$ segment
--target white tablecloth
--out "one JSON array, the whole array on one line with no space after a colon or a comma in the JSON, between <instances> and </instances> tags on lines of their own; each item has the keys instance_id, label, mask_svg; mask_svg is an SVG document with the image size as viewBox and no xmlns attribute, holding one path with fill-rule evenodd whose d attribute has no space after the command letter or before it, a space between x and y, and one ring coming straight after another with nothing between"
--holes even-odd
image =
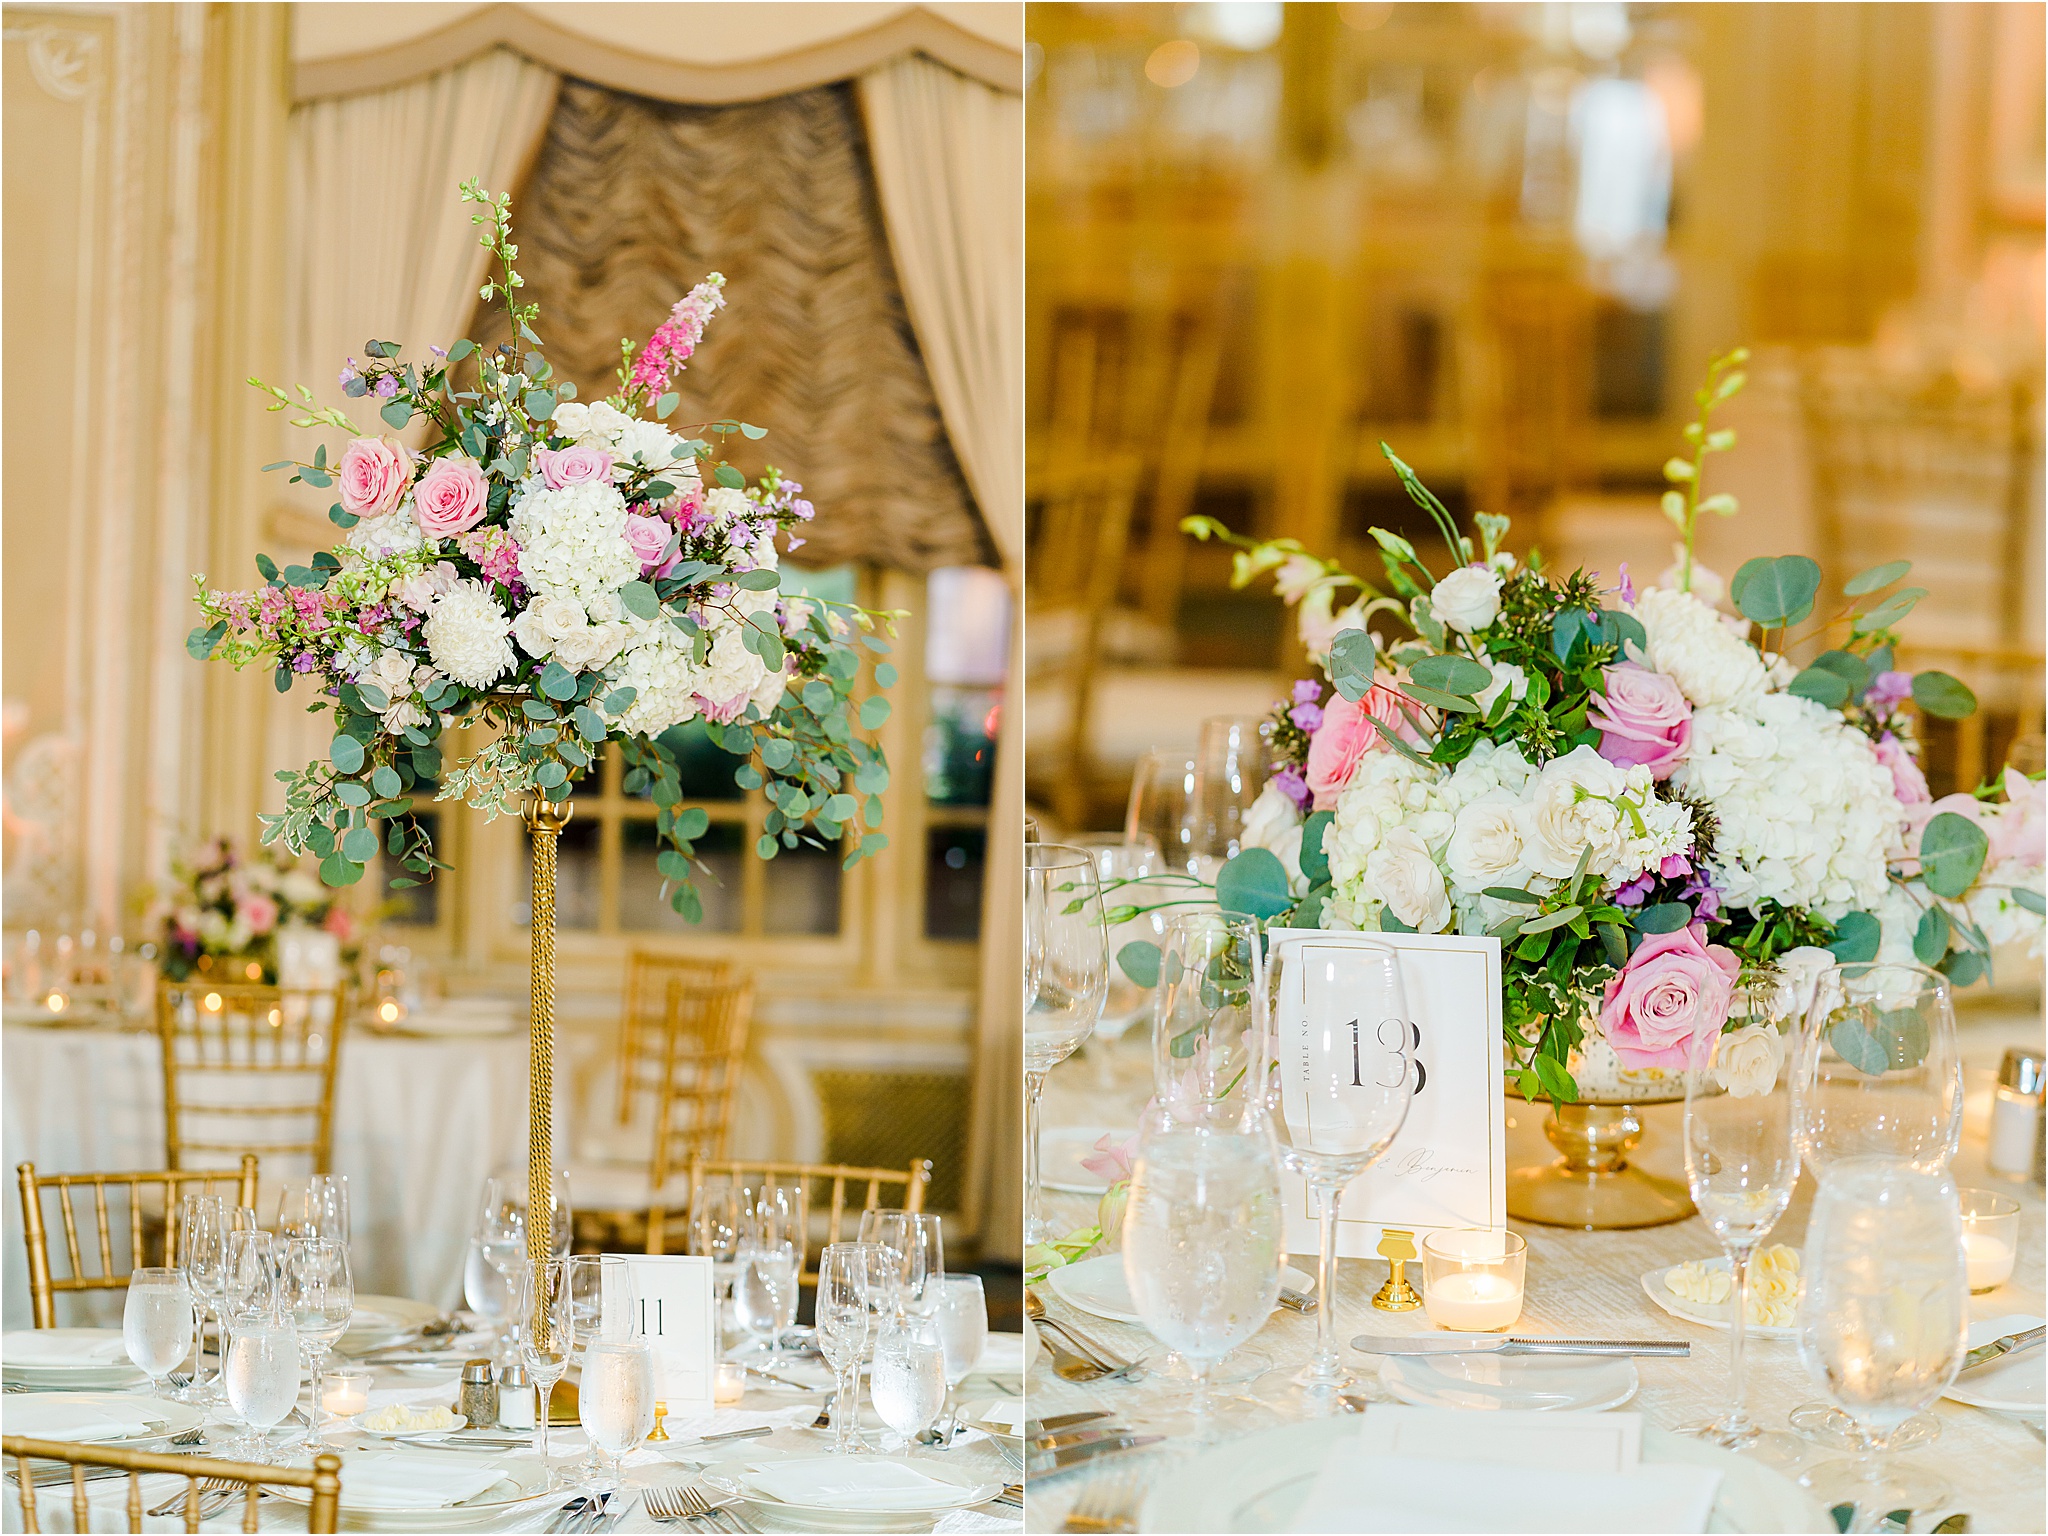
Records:
<instances>
[{"instance_id":1,"label":"white tablecloth","mask_svg":"<svg viewBox=\"0 0 2048 1536\"><path fill-rule=\"evenodd\" d=\"M523 1032L494 1037L431 1039L379 1036L353 1029L344 1042L336 1092L333 1167L348 1178L351 1204L351 1254L359 1290L412 1297L446 1308L460 1305L462 1267L481 1183L494 1167L523 1159L527 1106L526 1040ZM8 1172L29 1159L45 1174L161 1168L164 1164L160 1046L154 1033L6 1026L0 1136ZM5 1327L31 1325L19 1196L8 1191L0 1235ZM83 1303L76 1298L60 1301L60 1322L87 1320L67 1315ZM276 1184L266 1169L265 1186L274 1201Z\"/></svg>"}]
</instances>

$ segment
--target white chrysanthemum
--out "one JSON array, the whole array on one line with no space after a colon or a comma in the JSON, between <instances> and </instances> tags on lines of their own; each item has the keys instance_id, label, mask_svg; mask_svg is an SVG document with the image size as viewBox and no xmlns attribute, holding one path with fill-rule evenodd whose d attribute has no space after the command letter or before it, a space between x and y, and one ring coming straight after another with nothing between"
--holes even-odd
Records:
<instances>
[{"instance_id":1,"label":"white chrysanthemum","mask_svg":"<svg viewBox=\"0 0 2048 1536\"><path fill-rule=\"evenodd\" d=\"M511 520L512 535L520 543L519 568L526 585L540 596L573 596L580 604L613 592L640 574L642 564L625 537L627 510L623 497L609 485L589 481L557 490L535 489L516 504Z\"/></svg>"},{"instance_id":2,"label":"white chrysanthemum","mask_svg":"<svg viewBox=\"0 0 2048 1536\"><path fill-rule=\"evenodd\" d=\"M1712 869L1729 905L1750 909L1767 900L1793 907L1813 908L1832 921L1853 909L1877 912L1886 898L1886 859L1900 850L1904 819L1889 770L1879 761L1869 740L1822 706L1790 694L1769 694L1746 706L1695 710L1690 755L1670 779L1673 787L1710 805L1718 821Z\"/></svg>"},{"instance_id":3,"label":"white chrysanthemum","mask_svg":"<svg viewBox=\"0 0 2048 1536\"><path fill-rule=\"evenodd\" d=\"M510 622L483 582L465 581L437 600L421 631L437 669L458 682L473 688L487 688L517 663L509 638Z\"/></svg>"},{"instance_id":4,"label":"white chrysanthemum","mask_svg":"<svg viewBox=\"0 0 2048 1536\"><path fill-rule=\"evenodd\" d=\"M1652 587L1641 594L1632 610L1643 625L1648 639L1647 666L1672 678L1692 705L1706 708L1752 703L1767 690L1765 665L1756 650L1712 608L1692 595Z\"/></svg>"},{"instance_id":5,"label":"white chrysanthemum","mask_svg":"<svg viewBox=\"0 0 2048 1536\"><path fill-rule=\"evenodd\" d=\"M617 434L616 445L621 465L633 460L643 467L666 469L674 462L674 448L681 440L658 422L644 419L633 419Z\"/></svg>"},{"instance_id":6,"label":"white chrysanthemum","mask_svg":"<svg viewBox=\"0 0 2048 1536\"><path fill-rule=\"evenodd\" d=\"M349 532L344 543L372 562L424 547L426 540L412 516L412 504L409 497L399 508L382 516L362 519Z\"/></svg>"}]
</instances>

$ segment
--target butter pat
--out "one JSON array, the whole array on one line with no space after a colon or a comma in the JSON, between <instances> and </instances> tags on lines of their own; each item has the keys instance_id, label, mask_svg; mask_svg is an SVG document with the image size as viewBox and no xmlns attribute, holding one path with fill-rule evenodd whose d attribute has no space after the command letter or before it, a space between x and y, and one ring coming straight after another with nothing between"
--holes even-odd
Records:
<instances>
[{"instance_id":1,"label":"butter pat","mask_svg":"<svg viewBox=\"0 0 2048 1536\"><path fill-rule=\"evenodd\" d=\"M1800 1252L1789 1245L1777 1244L1759 1250L1751 1259L1747 1322L1753 1326L1788 1327L1795 1321L1800 1288ZM1696 1305L1726 1305L1733 1292L1733 1275L1726 1266L1698 1259L1672 1267L1664 1279L1665 1288L1675 1296Z\"/></svg>"},{"instance_id":2,"label":"butter pat","mask_svg":"<svg viewBox=\"0 0 2048 1536\"><path fill-rule=\"evenodd\" d=\"M412 1407L404 1404L391 1404L360 1418L357 1428L378 1433L403 1433L454 1429L461 1421L460 1416L443 1406Z\"/></svg>"}]
</instances>

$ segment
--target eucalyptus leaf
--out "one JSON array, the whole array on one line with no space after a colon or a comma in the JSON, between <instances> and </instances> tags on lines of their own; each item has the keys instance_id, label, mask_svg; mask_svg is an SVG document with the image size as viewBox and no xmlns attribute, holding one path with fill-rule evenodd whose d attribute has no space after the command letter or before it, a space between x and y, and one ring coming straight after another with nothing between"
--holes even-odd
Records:
<instances>
[{"instance_id":1,"label":"eucalyptus leaf","mask_svg":"<svg viewBox=\"0 0 2048 1536\"><path fill-rule=\"evenodd\" d=\"M660 600L653 586L644 581L636 580L624 584L619 590L619 597L624 608L632 615L643 620L653 620L660 611Z\"/></svg>"},{"instance_id":2,"label":"eucalyptus leaf","mask_svg":"<svg viewBox=\"0 0 2048 1536\"><path fill-rule=\"evenodd\" d=\"M1955 812L1943 812L1932 817L1921 834L1919 849L1922 877L1928 889L1936 895L1954 900L1965 895L1980 873L1988 853L1988 836L1976 823Z\"/></svg>"},{"instance_id":3,"label":"eucalyptus leaf","mask_svg":"<svg viewBox=\"0 0 2048 1536\"><path fill-rule=\"evenodd\" d=\"M1851 1015L1838 1020L1828 1032L1828 1042L1839 1056L1866 1076L1877 1076L1889 1069L1892 1052L1867 1029L1859 1016Z\"/></svg>"},{"instance_id":4,"label":"eucalyptus leaf","mask_svg":"<svg viewBox=\"0 0 2048 1536\"><path fill-rule=\"evenodd\" d=\"M1844 585L1844 592L1850 596L1863 596L1892 584L1904 576L1911 568L1912 561L1900 560L1885 563L1867 569L1853 577Z\"/></svg>"},{"instance_id":5,"label":"eucalyptus leaf","mask_svg":"<svg viewBox=\"0 0 2048 1536\"><path fill-rule=\"evenodd\" d=\"M1304 822L1300 846L1299 863L1302 874L1313 886L1328 883L1332 878L1324 845L1327 830L1335 821L1334 811L1315 811Z\"/></svg>"},{"instance_id":6,"label":"eucalyptus leaf","mask_svg":"<svg viewBox=\"0 0 2048 1536\"><path fill-rule=\"evenodd\" d=\"M1686 927L1693 921L1694 913L1690 905L1683 902L1668 902L1646 906L1636 913L1632 925L1640 933L1655 935L1675 932Z\"/></svg>"},{"instance_id":7,"label":"eucalyptus leaf","mask_svg":"<svg viewBox=\"0 0 2048 1536\"><path fill-rule=\"evenodd\" d=\"M1938 965L1948 951L1951 932L1951 925L1946 911L1938 905L1932 905L1922 916L1916 927L1913 943L1914 956L1924 965L1931 967Z\"/></svg>"},{"instance_id":8,"label":"eucalyptus leaf","mask_svg":"<svg viewBox=\"0 0 2048 1536\"><path fill-rule=\"evenodd\" d=\"M1465 658L1448 655L1436 655L1418 662L1409 669L1411 681L1440 693L1470 698L1485 690L1492 681L1492 674L1485 666Z\"/></svg>"},{"instance_id":9,"label":"eucalyptus leaf","mask_svg":"<svg viewBox=\"0 0 2048 1536\"><path fill-rule=\"evenodd\" d=\"M1964 683L1947 673L1930 670L1915 674L1912 681L1912 695L1917 706L1925 713L1945 719L1962 719L1974 714L1978 704L1975 695Z\"/></svg>"},{"instance_id":10,"label":"eucalyptus leaf","mask_svg":"<svg viewBox=\"0 0 2048 1536\"><path fill-rule=\"evenodd\" d=\"M779 574L775 569L762 568L743 573L737 579L737 585L743 589L757 592L777 590L780 579Z\"/></svg>"},{"instance_id":11,"label":"eucalyptus leaf","mask_svg":"<svg viewBox=\"0 0 2048 1536\"><path fill-rule=\"evenodd\" d=\"M1909 587L1890 594L1881 604L1857 616L1853 622L1852 629L1855 634L1870 634L1894 628L1906 618L1921 599L1928 595L1928 589L1921 587Z\"/></svg>"},{"instance_id":12,"label":"eucalyptus leaf","mask_svg":"<svg viewBox=\"0 0 2048 1536\"><path fill-rule=\"evenodd\" d=\"M1371 690L1376 664L1376 647L1370 634L1362 629L1341 631L1331 640L1328 671L1333 685L1341 696L1352 702L1358 702Z\"/></svg>"},{"instance_id":13,"label":"eucalyptus leaf","mask_svg":"<svg viewBox=\"0 0 2048 1536\"><path fill-rule=\"evenodd\" d=\"M1287 873L1279 858L1264 848L1247 848L1228 860L1217 874L1215 887L1218 906L1224 911L1248 914L1263 920L1277 915L1292 904Z\"/></svg>"},{"instance_id":14,"label":"eucalyptus leaf","mask_svg":"<svg viewBox=\"0 0 2048 1536\"><path fill-rule=\"evenodd\" d=\"M1830 709L1838 709L1848 702L1851 692L1849 684L1837 673L1815 665L1803 669L1788 685L1787 692Z\"/></svg>"},{"instance_id":15,"label":"eucalyptus leaf","mask_svg":"<svg viewBox=\"0 0 2048 1536\"><path fill-rule=\"evenodd\" d=\"M1821 582L1821 567L1807 556L1788 555L1775 557L1756 557L1744 563L1737 571L1729 590L1738 611L1754 622L1771 629L1803 621L1810 613Z\"/></svg>"},{"instance_id":16,"label":"eucalyptus leaf","mask_svg":"<svg viewBox=\"0 0 2048 1536\"><path fill-rule=\"evenodd\" d=\"M1472 699L1443 692L1411 681L1403 685L1400 691L1415 702L1449 712L1479 714L1479 707Z\"/></svg>"},{"instance_id":17,"label":"eucalyptus leaf","mask_svg":"<svg viewBox=\"0 0 2048 1536\"><path fill-rule=\"evenodd\" d=\"M1839 962L1846 964L1865 963L1875 959L1882 941L1882 924L1874 915L1864 911L1850 911L1834 925L1834 937L1827 947Z\"/></svg>"},{"instance_id":18,"label":"eucalyptus leaf","mask_svg":"<svg viewBox=\"0 0 2048 1536\"><path fill-rule=\"evenodd\" d=\"M338 772L347 775L353 775L361 769L365 758L363 744L351 735L337 735L330 744L329 759Z\"/></svg>"}]
</instances>

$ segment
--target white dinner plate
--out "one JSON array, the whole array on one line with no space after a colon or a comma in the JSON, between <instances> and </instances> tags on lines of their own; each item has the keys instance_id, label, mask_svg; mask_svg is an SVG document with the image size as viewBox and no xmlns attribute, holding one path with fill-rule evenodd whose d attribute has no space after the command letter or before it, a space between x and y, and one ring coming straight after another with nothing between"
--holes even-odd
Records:
<instances>
[{"instance_id":1,"label":"white dinner plate","mask_svg":"<svg viewBox=\"0 0 2048 1536\"><path fill-rule=\"evenodd\" d=\"M120 1329L63 1328L9 1331L0 1336L0 1381L45 1390L59 1389L80 1390L129 1387L148 1379L129 1362Z\"/></svg>"},{"instance_id":2,"label":"white dinner plate","mask_svg":"<svg viewBox=\"0 0 2048 1536\"><path fill-rule=\"evenodd\" d=\"M1041 1186L1047 1190L1098 1197L1109 1188L1109 1180L1083 1166L1083 1159L1094 1154L1097 1142L1105 1135L1112 1137L1112 1145L1120 1144L1135 1135L1134 1130L1103 1126L1048 1128L1041 1133Z\"/></svg>"},{"instance_id":3,"label":"white dinner plate","mask_svg":"<svg viewBox=\"0 0 2048 1536\"><path fill-rule=\"evenodd\" d=\"M400 1533L418 1533L474 1529L507 1529L507 1523L538 1512L552 1499L557 1506L567 1503L573 1494L549 1488L548 1469L541 1461L530 1457L509 1457L496 1467L500 1481L463 1503L388 1509L349 1505L347 1468L344 1464L340 1517L341 1528ZM281 1499L304 1506L311 1501L308 1489L273 1486L265 1490Z\"/></svg>"},{"instance_id":4,"label":"white dinner plate","mask_svg":"<svg viewBox=\"0 0 2048 1536\"><path fill-rule=\"evenodd\" d=\"M1641 1277L1642 1287L1651 1300L1671 1315L1723 1331L1727 1331L1732 1315L1732 1302L1700 1303L1683 1299L1669 1290L1663 1282L1674 1265L1650 1271ZM1752 1324L1744 1331L1748 1339L1797 1339L1797 1326L1763 1326ZM1730 1262L1723 1256L1702 1261L1710 1268L1726 1271Z\"/></svg>"},{"instance_id":5,"label":"white dinner plate","mask_svg":"<svg viewBox=\"0 0 2048 1536\"><path fill-rule=\"evenodd\" d=\"M1124 1270L1121 1253L1112 1253L1054 1269L1047 1275L1046 1284L1064 1301L1082 1311L1111 1321L1144 1326L1135 1309ZM1314 1287L1313 1277L1289 1265L1282 1273L1282 1287L1311 1292Z\"/></svg>"},{"instance_id":6,"label":"white dinner plate","mask_svg":"<svg viewBox=\"0 0 2048 1536\"><path fill-rule=\"evenodd\" d=\"M813 1467L821 1474L836 1476L862 1464L902 1466L902 1459L875 1455L832 1456L752 1456L708 1468L700 1475L706 1485L784 1523L819 1530L853 1532L887 1532L927 1528L945 1513L984 1503L1002 1493L1001 1481L981 1482L973 1472L926 1457L916 1458L915 1470L951 1488L934 1490L908 1507L875 1508L871 1499L863 1495L807 1496L785 1489L782 1498L756 1484L755 1476L771 1470L800 1476Z\"/></svg>"},{"instance_id":7,"label":"white dinner plate","mask_svg":"<svg viewBox=\"0 0 2048 1536\"><path fill-rule=\"evenodd\" d=\"M397 1343L439 1319L441 1310L428 1304L406 1298L358 1292L348 1329L336 1346L337 1353L356 1355Z\"/></svg>"},{"instance_id":8,"label":"white dinner plate","mask_svg":"<svg viewBox=\"0 0 2048 1536\"><path fill-rule=\"evenodd\" d=\"M1348 1415L1288 1425L1204 1449L1203 1453L1176 1466L1174 1476L1157 1478L1142 1507L1138 1530L1147 1533L1185 1533L1189 1536L1238 1536L1289 1531L1334 1442L1358 1429ZM1808 1492L1774 1469L1722 1448L1645 1426L1642 1436L1642 1464L1703 1464L1723 1473L1708 1531L1746 1536L1833 1530L1833 1522Z\"/></svg>"},{"instance_id":9,"label":"white dinner plate","mask_svg":"<svg viewBox=\"0 0 2048 1536\"><path fill-rule=\"evenodd\" d=\"M140 1399L127 1392L53 1391L10 1395L0 1400L0 1424L6 1434L87 1444L114 1444L137 1447L202 1426L208 1417L204 1408L172 1400ZM147 1420L149 1428L128 1434L65 1433L55 1427L67 1404L100 1409L124 1416L132 1414Z\"/></svg>"},{"instance_id":10,"label":"white dinner plate","mask_svg":"<svg viewBox=\"0 0 2048 1536\"><path fill-rule=\"evenodd\" d=\"M1597 1411L1617 1407L1633 1397L1640 1383L1633 1360L1627 1357L1443 1355L1439 1356L1379 1356L1381 1383L1402 1401L1424 1407L1491 1410L1500 1409Z\"/></svg>"},{"instance_id":11,"label":"white dinner plate","mask_svg":"<svg viewBox=\"0 0 2048 1536\"><path fill-rule=\"evenodd\" d=\"M2038 1345L2027 1352L2002 1359L1959 1376L1944 1395L1952 1400L1983 1408L2032 1416L2048 1414L2048 1352ZM2044 1318L2025 1315L2011 1315L1970 1324L1967 1336L1968 1347L1975 1349L2007 1335L2044 1324Z\"/></svg>"}]
</instances>

